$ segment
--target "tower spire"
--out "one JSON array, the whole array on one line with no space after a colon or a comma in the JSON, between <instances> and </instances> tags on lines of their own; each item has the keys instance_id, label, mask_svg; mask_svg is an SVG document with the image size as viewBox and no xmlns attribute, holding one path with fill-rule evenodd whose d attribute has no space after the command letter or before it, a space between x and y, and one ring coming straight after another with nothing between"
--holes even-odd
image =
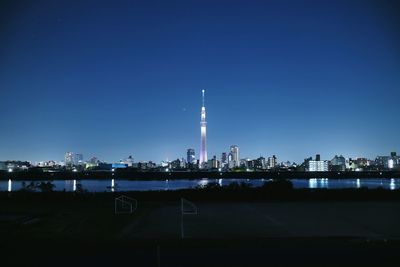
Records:
<instances>
[{"instance_id":1,"label":"tower spire","mask_svg":"<svg viewBox=\"0 0 400 267\"><path fill-rule=\"evenodd\" d=\"M204 168L206 163L207 163L208 157L207 158L206 138L206 117L205 98L205 91L203 88L202 93L202 99L201 118L200 124L201 128L201 135L200 154L200 161L199 159L200 166L198 167L203 168Z\"/></svg>"},{"instance_id":2,"label":"tower spire","mask_svg":"<svg viewBox=\"0 0 400 267\"><path fill-rule=\"evenodd\" d=\"M202 93L202 107L205 107L205 91L203 88Z\"/></svg>"}]
</instances>

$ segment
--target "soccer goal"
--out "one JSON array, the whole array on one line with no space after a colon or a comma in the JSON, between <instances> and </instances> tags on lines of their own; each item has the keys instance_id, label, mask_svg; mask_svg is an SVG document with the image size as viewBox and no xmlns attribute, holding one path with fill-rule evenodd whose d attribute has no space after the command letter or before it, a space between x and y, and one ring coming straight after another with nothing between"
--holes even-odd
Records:
<instances>
[{"instance_id":1,"label":"soccer goal","mask_svg":"<svg viewBox=\"0 0 400 267\"><path fill-rule=\"evenodd\" d=\"M137 208L137 200L126 196L124 195L123 195L116 198L115 199L115 214L129 214L134 212Z\"/></svg>"},{"instance_id":2,"label":"soccer goal","mask_svg":"<svg viewBox=\"0 0 400 267\"><path fill-rule=\"evenodd\" d=\"M197 209L196 205L192 202L189 201L183 198L181 198L181 213L184 214L188 214L197 215Z\"/></svg>"},{"instance_id":3,"label":"soccer goal","mask_svg":"<svg viewBox=\"0 0 400 267\"><path fill-rule=\"evenodd\" d=\"M194 203L187 200L183 198L181 198L181 237L182 239L185 238L184 229L184 215L196 215L198 214L198 210L196 205Z\"/></svg>"}]
</instances>

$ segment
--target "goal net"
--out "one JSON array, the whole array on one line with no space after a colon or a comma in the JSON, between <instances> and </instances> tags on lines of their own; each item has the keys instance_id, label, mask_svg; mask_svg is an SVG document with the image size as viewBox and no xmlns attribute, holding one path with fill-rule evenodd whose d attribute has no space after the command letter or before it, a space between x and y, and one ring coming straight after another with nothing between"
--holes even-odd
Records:
<instances>
[{"instance_id":1,"label":"goal net","mask_svg":"<svg viewBox=\"0 0 400 267\"><path fill-rule=\"evenodd\" d=\"M181 213L184 214L190 214L197 215L197 208L195 204L183 198L181 198Z\"/></svg>"},{"instance_id":2,"label":"goal net","mask_svg":"<svg viewBox=\"0 0 400 267\"><path fill-rule=\"evenodd\" d=\"M137 200L123 195L116 198L115 199L115 214L129 214L134 212L137 208Z\"/></svg>"},{"instance_id":3,"label":"goal net","mask_svg":"<svg viewBox=\"0 0 400 267\"><path fill-rule=\"evenodd\" d=\"M199 213L195 204L183 198L181 198L181 238L183 239L188 236L185 236L184 221L184 215L196 215Z\"/></svg>"}]
</instances>

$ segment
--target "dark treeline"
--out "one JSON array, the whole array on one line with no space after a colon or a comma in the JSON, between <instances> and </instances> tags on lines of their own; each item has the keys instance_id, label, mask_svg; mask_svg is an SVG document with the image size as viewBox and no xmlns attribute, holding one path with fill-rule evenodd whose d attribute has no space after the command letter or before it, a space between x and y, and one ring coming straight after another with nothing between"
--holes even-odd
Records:
<instances>
[{"instance_id":1,"label":"dark treeline","mask_svg":"<svg viewBox=\"0 0 400 267\"><path fill-rule=\"evenodd\" d=\"M57 201L71 200L80 201L109 199L111 202L116 196L125 195L134 198L139 201L179 201L182 197L192 201L206 202L247 201L400 201L400 190L387 190L382 188L374 189L361 188L359 189L294 189L291 181L281 180L274 180L276 181L267 182L261 187L252 187L246 183L232 183L226 186L221 186L217 183L210 183L206 186L193 189L188 189L169 191L141 191L92 193L82 190L78 192L64 192L47 190L38 192L23 190L15 192L0 192L0 200L4 199L23 200L42 200Z\"/></svg>"},{"instance_id":2,"label":"dark treeline","mask_svg":"<svg viewBox=\"0 0 400 267\"><path fill-rule=\"evenodd\" d=\"M342 172L309 172L287 171L241 172L208 172L204 171L188 172L183 171L179 172L161 172L139 171L135 171L128 169L116 169L115 172L105 171L87 171L77 172L67 171L55 172L27 171L14 172L10 173L4 171L0 173L0 179L26 180L41 180L45 179L54 180L85 179L109 179L113 177L120 179L142 180L191 179L211 178L216 179L220 178L243 179L291 179L328 178L334 179L357 178L400 178L400 171L364 171L356 172L352 171Z\"/></svg>"}]
</instances>

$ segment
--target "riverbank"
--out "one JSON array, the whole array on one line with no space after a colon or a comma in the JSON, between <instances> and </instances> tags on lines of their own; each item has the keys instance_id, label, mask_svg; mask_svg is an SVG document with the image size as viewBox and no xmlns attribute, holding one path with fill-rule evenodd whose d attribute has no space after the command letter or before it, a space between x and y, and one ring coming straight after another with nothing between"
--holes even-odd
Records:
<instances>
[{"instance_id":1,"label":"riverbank","mask_svg":"<svg viewBox=\"0 0 400 267\"><path fill-rule=\"evenodd\" d=\"M300 179L323 178L335 179L358 178L400 178L400 171L361 171L357 172L353 171L337 172L310 172L288 171L255 171L243 172L245 171L235 172L201 171L178 171L162 172L140 171L135 171L127 169L117 169L113 172L109 171L86 171L80 172L64 171L54 172L30 171L8 172L4 171L0 172L0 180L6 180L10 179L17 180L39 180L48 179L52 180L89 179L109 179L116 176L118 179L139 180L166 180L199 179L203 178L216 179L277 179Z\"/></svg>"},{"instance_id":2,"label":"riverbank","mask_svg":"<svg viewBox=\"0 0 400 267\"><path fill-rule=\"evenodd\" d=\"M11 200L19 201L42 200L53 201L88 200L111 201L116 197L122 195L137 199L139 201L178 201L182 198L186 198L193 201L204 202L212 201L217 202L254 201L291 201L295 202L302 201L400 201L400 190L389 190L381 188L371 189L365 188L351 189L353 188L341 189L294 189L291 183L287 181L281 182L271 182L259 187L249 187L248 184L233 184L222 187L215 183L208 184L207 186L192 189L147 191L111 192L96 192L98 193L83 191L70 192L62 191L50 191L36 192L23 190L14 192L0 192L0 200L6 201Z\"/></svg>"}]
</instances>

